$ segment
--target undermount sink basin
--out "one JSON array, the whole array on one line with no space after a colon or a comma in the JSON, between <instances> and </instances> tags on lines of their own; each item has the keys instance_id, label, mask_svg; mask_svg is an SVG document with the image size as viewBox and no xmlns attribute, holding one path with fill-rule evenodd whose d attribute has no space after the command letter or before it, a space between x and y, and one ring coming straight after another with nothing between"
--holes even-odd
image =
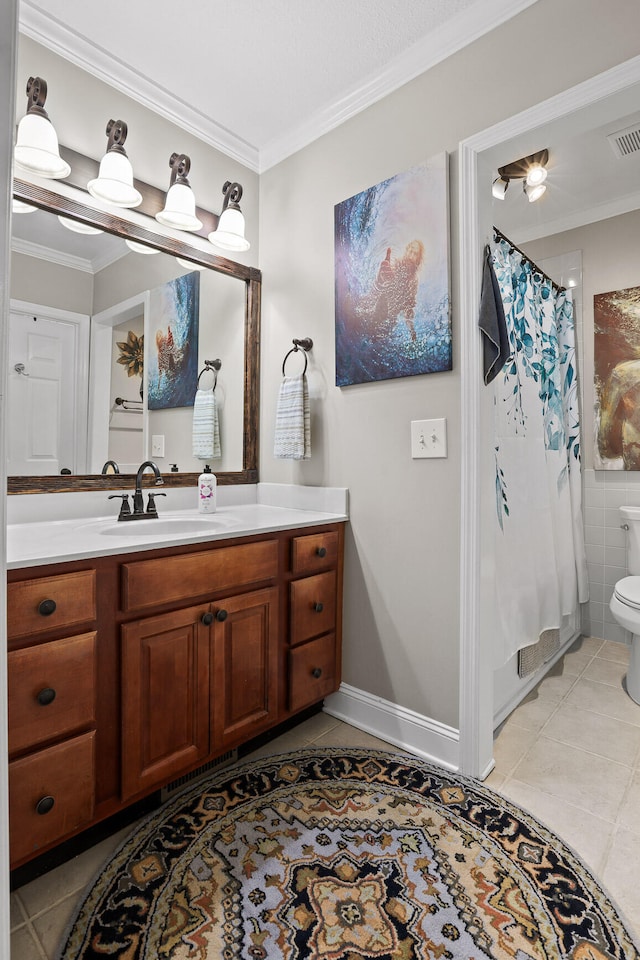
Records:
<instances>
[{"instance_id":1,"label":"undermount sink basin","mask_svg":"<svg viewBox=\"0 0 640 960\"><path fill-rule=\"evenodd\" d=\"M129 521L109 521L98 531L102 535L120 537L140 538L142 536L190 535L199 533L216 532L232 523L231 518L215 517L174 517Z\"/></svg>"}]
</instances>

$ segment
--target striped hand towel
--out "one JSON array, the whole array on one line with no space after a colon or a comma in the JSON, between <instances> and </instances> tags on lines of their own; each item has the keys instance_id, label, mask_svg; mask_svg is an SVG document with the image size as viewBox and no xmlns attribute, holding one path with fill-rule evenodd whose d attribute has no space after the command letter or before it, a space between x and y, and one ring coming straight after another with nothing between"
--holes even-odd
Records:
<instances>
[{"instance_id":1,"label":"striped hand towel","mask_svg":"<svg viewBox=\"0 0 640 960\"><path fill-rule=\"evenodd\" d=\"M193 456L198 459L205 460L215 459L221 457L218 410L214 390L197 390L194 402L193 415L193 425L192 444Z\"/></svg>"},{"instance_id":2,"label":"striped hand towel","mask_svg":"<svg viewBox=\"0 0 640 960\"><path fill-rule=\"evenodd\" d=\"M311 455L310 436L310 415L308 385L306 375L284 378L280 387L276 413L274 451L274 458L296 460L309 459Z\"/></svg>"}]
</instances>

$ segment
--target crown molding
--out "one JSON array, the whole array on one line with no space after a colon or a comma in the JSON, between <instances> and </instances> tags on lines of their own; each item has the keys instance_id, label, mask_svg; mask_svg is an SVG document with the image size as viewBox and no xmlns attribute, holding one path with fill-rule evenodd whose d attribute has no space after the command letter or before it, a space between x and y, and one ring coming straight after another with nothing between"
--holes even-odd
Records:
<instances>
[{"instance_id":1,"label":"crown molding","mask_svg":"<svg viewBox=\"0 0 640 960\"><path fill-rule=\"evenodd\" d=\"M46 246L14 237L11 241L11 248L13 252L50 262L82 272L93 274L94 270L90 260L56 250Z\"/></svg>"},{"instance_id":2,"label":"crown molding","mask_svg":"<svg viewBox=\"0 0 640 960\"><path fill-rule=\"evenodd\" d=\"M19 26L20 32L100 79L255 172L262 173L461 49L531 6L536 0L480 0L411 47L338 100L317 111L290 132L267 143L258 149L222 126L98 46L91 43L56 19L44 13L27 0L21 0Z\"/></svg>"},{"instance_id":3,"label":"crown molding","mask_svg":"<svg viewBox=\"0 0 640 960\"><path fill-rule=\"evenodd\" d=\"M457 15L403 52L340 99L312 114L300 125L284 136L271 141L261 147L259 172L262 173L362 111L537 2L537 0L479 0L472 7Z\"/></svg>"},{"instance_id":4,"label":"crown molding","mask_svg":"<svg viewBox=\"0 0 640 960\"><path fill-rule=\"evenodd\" d=\"M19 31L104 82L172 122L180 128L254 171L258 171L258 150L207 116L100 47L90 42L54 18L49 16L25 0L20 0Z\"/></svg>"}]
</instances>

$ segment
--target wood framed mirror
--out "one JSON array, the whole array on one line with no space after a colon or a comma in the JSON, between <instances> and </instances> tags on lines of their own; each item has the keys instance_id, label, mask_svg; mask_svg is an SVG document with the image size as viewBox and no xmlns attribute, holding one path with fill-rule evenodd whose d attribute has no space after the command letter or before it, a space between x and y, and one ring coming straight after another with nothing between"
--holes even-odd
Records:
<instances>
[{"instance_id":1,"label":"wood framed mirror","mask_svg":"<svg viewBox=\"0 0 640 960\"><path fill-rule=\"evenodd\" d=\"M258 269L240 264L215 254L213 246L210 254L201 238L176 238L155 233L153 220L148 227L141 216L130 220L85 204L77 190L72 197L19 179L13 179L14 198L37 209L91 227L123 240L128 240L182 261L182 273L188 272L190 264L209 281L211 270L219 277L231 278L234 299L242 316L234 327L244 327L235 331L239 352L233 366L233 389L237 390L233 445L236 452L229 469L218 469L215 460L210 464L220 484L249 484L258 481L259 383L259 357L261 290L261 273ZM8 494L18 494L121 489L129 487L135 479L129 470L115 475L96 472L46 475L8 475ZM204 461L197 467L186 455L173 458L170 450L159 464L165 484L170 487L195 486ZM154 458L150 443L152 430L145 432L146 445L137 462ZM122 296L117 290L112 293L111 302L128 302L129 291L123 289ZM171 471L169 463L173 459L186 461L187 469L179 467L177 472ZM87 454L85 464L96 470L98 461ZM91 421L90 417L87 444L91 447ZM156 261L155 257L141 257L140 261ZM42 299L34 296L31 300L40 304ZM190 435L190 430L183 426L182 433ZM94 307L91 311L92 319L98 312ZM87 377L91 385L92 370ZM8 401L8 417L12 414ZM225 356L221 364L225 371ZM86 402L91 409L90 396ZM14 221L22 214L14 214Z\"/></svg>"}]
</instances>

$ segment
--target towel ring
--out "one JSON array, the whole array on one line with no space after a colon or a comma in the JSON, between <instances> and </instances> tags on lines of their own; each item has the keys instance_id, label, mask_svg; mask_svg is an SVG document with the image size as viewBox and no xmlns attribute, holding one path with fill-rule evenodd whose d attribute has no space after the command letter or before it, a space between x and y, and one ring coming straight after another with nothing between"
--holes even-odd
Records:
<instances>
[{"instance_id":1,"label":"towel ring","mask_svg":"<svg viewBox=\"0 0 640 960\"><path fill-rule=\"evenodd\" d=\"M197 381L197 388L199 388L201 378L204 373L209 372L214 372L214 378L213 391L216 391L218 371L221 367L221 359L217 359L213 361L204 360L205 367L199 373Z\"/></svg>"},{"instance_id":2,"label":"towel ring","mask_svg":"<svg viewBox=\"0 0 640 960\"><path fill-rule=\"evenodd\" d=\"M293 342L294 346L288 351L284 358L282 368L282 375L285 376L285 367L288 357L293 353L297 352L301 349L304 353L304 368L302 373L302 377L306 374L308 363L307 351L313 348L313 342L311 338L295 339L294 337Z\"/></svg>"}]
</instances>

